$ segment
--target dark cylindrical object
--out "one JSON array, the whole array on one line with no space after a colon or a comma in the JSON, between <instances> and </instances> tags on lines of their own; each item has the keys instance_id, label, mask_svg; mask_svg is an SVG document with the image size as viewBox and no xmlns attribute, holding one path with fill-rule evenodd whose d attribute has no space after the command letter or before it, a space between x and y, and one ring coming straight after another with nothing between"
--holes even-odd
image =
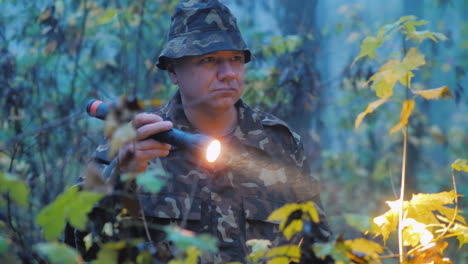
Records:
<instances>
[{"instance_id":1,"label":"dark cylindrical object","mask_svg":"<svg viewBox=\"0 0 468 264\"><path fill-rule=\"evenodd\" d=\"M202 134L191 134L175 128L170 129L172 130L164 131L153 135L149 137L160 142L167 143L180 148L187 148L193 150L205 150L207 145L214 140L210 137ZM109 112L109 108L108 105L99 100L95 99L92 99L88 101L86 108L87 113L91 116L104 120Z\"/></svg>"},{"instance_id":2,"label":"dark cylindrical object","mask_svg":"<svg viewBox=\"0 0 468 264\"><path fill-rule=\"evenodd\" d=\"M96 99L92 99L88 101L86 109L87 112L90 116L98 118L102 120L105 120L106 117L109 111L109 110L108 106L101 101Z\"/></svg>"},{"instance_id":3,"label":"dark cylindrical object","mask_svg":"<svg viewBox=\"0 0 468 264\"><path fill-rule=\"evenodd\" d=\"M160 132L149 137L158 141L166 143L182 148L195 149L205 148L207 144L213 140L213 139L205 135L199 134L191 134L175 128L172 128L171 130Z\"/></svg>"}]
</instances>

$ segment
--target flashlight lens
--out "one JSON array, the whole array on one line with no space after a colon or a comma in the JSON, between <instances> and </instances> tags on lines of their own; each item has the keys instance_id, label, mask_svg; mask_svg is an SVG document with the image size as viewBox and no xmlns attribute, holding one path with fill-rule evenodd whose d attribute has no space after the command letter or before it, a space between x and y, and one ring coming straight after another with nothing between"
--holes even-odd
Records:
<instances>
[{"instance_id":1,"label":"flashlight lens","mask_svg":"<svg viewBox=\"0 0 468 264\"><path fill-rule=\"evenodd\" d=\"M207 146L206 157L207 161L211 163L212 162L216 161L220 154L221 149L221 145L219 141L218 140L214 140Z\"/></svg>"}]
</instances>

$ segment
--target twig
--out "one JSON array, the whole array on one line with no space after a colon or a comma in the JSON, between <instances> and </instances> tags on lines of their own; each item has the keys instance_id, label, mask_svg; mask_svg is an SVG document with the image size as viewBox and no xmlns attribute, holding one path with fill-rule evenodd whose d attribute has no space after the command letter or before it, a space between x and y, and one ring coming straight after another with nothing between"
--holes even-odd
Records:
<instances>
[{"instance_id":1,"label":"twig","mask_svg":"<svg viewBox=\"0 0 468 264\"><path fill-rule=\"evenodd\" d=\"M139 80L140 65L141 51L141 41L143 37L143 25L144 17L143 19L145 9L146 1L147 0L143 0L139 8L140 12L139 11L140 21L138 27L136 44L135 69L135 82L133 87L132 88L132 92L133 98L136 98L137 92L139 85L138 86Z\"/></svg>"},{"instance_id":2,"label":"twig","mask_svg":"<svg viewBox=\"0 0 468 264\"><path fill-rule=\"evenodd\" d=\"M191 209L194 202L194 200L195 192L198 186L198 179L197 179L192 186L192 189L190 195L190 199L191 201L190 206L187 207L184 213L182 222L181 223L181 228L185 228L186 223Z\"/></svg>"},{"instance_id":3,"label":"twig","mask_svg":"<svg viewBox=\"0 0 468 264\"><path fill-rule=\"evenodd\" d=\"M398 227L398 237L399 247L400 263L403 263L405 258L405 250L403 244L403 223L405 216L403 215L404 209L404 201L406 182L406 164L407 156L408 134L408 129L409 125L406 124L403 131L403 146L402 169L401 179L400 202L399 218ZM409 74L407 77L408 90L407 88L405 95L407 101L409 96L410 83ZM403 49L405 55L407 50L406 43L403 39Z\"/></svg>"},{"instance_id":4,"label":"twig","mask_svg":"<svg viewBox=\"0 0 468 264\"><path fill-rule=\"evenodd\" d=\"M51 129L59 128L62 124L67 123L71 118L75 121L79 120L85 117L85 114L81 111L74 113L70 114L67 116L51 122L40 127L34 130L20 134L8 140L10 142L14 144L15 144L19 141L24 140L25 138L47 132Z\"/></svg>"},{"instance_id":5,"label":"twig","mask_svg":"<svg viewBox=\"0 0 468 264\"><path fill-rule=\"evenodd\" d=\"M122 18L122 16L119 11L119 13L117 17L119 22L119 26L120 32L119 31L120 36L121 44L122 42L121 48L120 65L126 65L123 69L123 73L122 84L125 90L124 93L128 93L128 73L129 63L123 63L122 60L128 58L127 49L127 43L125 33L124 22ZM115 0L115 4L118 9L122 9L120 2L117 0Z\"/></svg>"},{"instance_id":6,"label":"twig","mask_svg":"<svg viewBox=\"0 0 468 264\"><path fill-rule=\"evenodd\" d=\"M454 190L455 197L454 198L455 206L454 210L454 214L449 224L445 229L444 232L438 237L440 238L444 237L446 233L447 233L449 229L455 222L456 218L458 214L458 194L457 192L456 181L453 167L451 173L452 177L452 181Z\"/></svg>"},{"instance_id":7,"label":"twig","mask_svg":"<svg viewBox=\"0 0 468 264\"><path fill-rule=\"evenodd\" d=\"M139 206L140 206L140 210L143 220L143 224L147 238L149 242L152 242L151 234L150 234L146 218L144 211L144 209L143 205L140 198L139 200L138 198Z\"/></svg>"},{"instance_id":8,"label":"twig","mask_svg":"<svg viewBox=\"0 0 468 264\"><path fill-rule=\"evenodd\" d=\"M87 0L83 0L84 8L84 13L81 25L81 33L79 36L79 42L78 40L76 55L74 59L74 64L73 77L72 75L70 94L69 96L71 100L70 99L70 103L73 103L73 96L75 92L75 87L76 87L75 83L77 78L78 72L79 67L78 67L82 49L82 44L86 29L86 23L89 10L87 7Z\"/></svg>"}]
</instances>

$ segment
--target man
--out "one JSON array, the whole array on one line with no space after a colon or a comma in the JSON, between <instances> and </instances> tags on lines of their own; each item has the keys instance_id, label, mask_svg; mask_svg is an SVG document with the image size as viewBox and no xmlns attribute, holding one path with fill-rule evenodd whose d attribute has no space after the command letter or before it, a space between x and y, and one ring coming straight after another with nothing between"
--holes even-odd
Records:
<instances>
[{"instance_id":1,"label":"man","mask_svg":"<svg viewBox=\"0 0 468 264\"><path fill-rule=\"evenodd\" d=\"M118 158L121 162L118 169L124 172L142 172L152 168L159 168L171 175L163 190L156 195L139 193L139 197L147 220L159 224L179 223L187 229L200 233L209 233L218 239L220 253L205 262L225 263L231 261L243 261L248 251L245 242L250 239L268 239L277 244L281 238L276 224L267 220L270 213L285 204L303 201L313 201L320 205L318 184L311 176L300 139L284 122L270 115L253 109L240 100L244 87L245 64L252 60L252 55L242 38L234 17L228 9L216 0L183 2L175 7L167 43L159 58L158 67L163 70L167 70L171 81L179 87L179 91L166 105L149 113L136 114L133 123L137 132L137 139L119 149ZM201 133L219 139L222 145L221 157L213 165L205 162L186 149L181 149L147 138L151 135L174 128L191 133ZM322 229L328 229L322 214ZM101 149L97 149L96 158L103 155ZM326 230L322 230L325 237L329 234ZM159 238L152 237L157 243Z\"/></svg>"}]
</instances>

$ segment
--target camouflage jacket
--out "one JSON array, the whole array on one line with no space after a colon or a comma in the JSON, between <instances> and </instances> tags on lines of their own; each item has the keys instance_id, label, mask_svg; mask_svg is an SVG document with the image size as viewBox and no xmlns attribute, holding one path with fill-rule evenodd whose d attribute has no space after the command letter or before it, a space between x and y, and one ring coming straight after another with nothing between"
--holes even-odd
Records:
<instances>
[{"instance_id":1,"label":"camouflage jacket","mask_svg":"<svg viewBox=\"0 0 468 264\"><path fill-rule=\"evenodd\" d=\"M290 129L284 122L273 116L254 109L240 100L236 104L238 111L238 124L233 133L220 139L222 146L222 153L216 162L211 164L201 161L188 150L173 147L168 156L150 161L148 169L161 168L171 176L158 195L139 193L139 199L144 208L146 218L160 224L183 223L183 228L199 233L209 233L219 240L219 254L205 258L204 263L224 263L232 261L243 261L249 252L244 242L250 239L269 239L274 245L280 243L282 238L276 224L267 220L268 216L276 209L287 203L306 201L313 201L320 206L320 188L316 179L312 177L299 136ZM192 133L199 133L188 121L183 111L179 92L167 104L151 112L160 115L163 119L172 121L175 128ZM325 227L327 227L323 213L319 210ZM98 148L99 153L107 148ZM103 156L96 152L96 157Z\"/></svg>"}]
</instances>

